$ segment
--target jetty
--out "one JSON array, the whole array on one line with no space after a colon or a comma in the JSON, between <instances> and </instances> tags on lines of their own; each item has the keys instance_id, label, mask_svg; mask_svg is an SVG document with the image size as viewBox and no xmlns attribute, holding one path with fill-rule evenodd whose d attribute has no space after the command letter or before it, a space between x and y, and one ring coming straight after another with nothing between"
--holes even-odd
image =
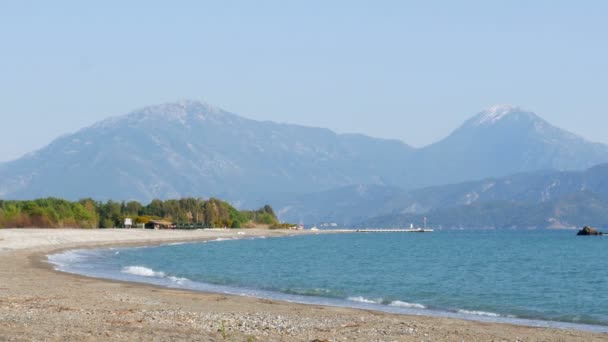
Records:
<instances>
[{"instance_id":1,"label":"jetty","mask_svg":"<svg viewBox=\"0 0 608 342\"><path fill-rule=\"evenodd\" d=\"M408 229L357 229L356 232L365 233L383 233L387 232L398 233L418 233L431 232L435 231L433 229L421 228L412 228Z\"/></svg>"}]
</instances>

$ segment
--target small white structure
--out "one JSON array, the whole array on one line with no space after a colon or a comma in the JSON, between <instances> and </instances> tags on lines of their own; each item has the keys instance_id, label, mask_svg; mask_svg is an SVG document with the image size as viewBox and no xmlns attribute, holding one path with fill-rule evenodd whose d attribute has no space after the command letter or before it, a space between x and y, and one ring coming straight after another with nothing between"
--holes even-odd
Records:
<instances>
[{"instance_id":1,"label":"small white structure","mask_svg":"<svg viewBox=\"0 0 608 342\"><path fill-rule=\"evenodd\" d=\"M130 218L125 218L124 221L124 228L132 228L133 222L132 224L132 219Z\"/></svg>"}]
</instances>

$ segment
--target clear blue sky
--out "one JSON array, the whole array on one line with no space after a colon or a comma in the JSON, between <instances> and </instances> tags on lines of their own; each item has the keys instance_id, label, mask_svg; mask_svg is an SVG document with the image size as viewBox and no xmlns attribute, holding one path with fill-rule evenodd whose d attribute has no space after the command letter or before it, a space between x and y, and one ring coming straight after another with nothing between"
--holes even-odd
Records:
<instances>
[{"instance_id":1,"label":"clear blue sky","mask_svg":"<svg viewBox=\"0 0 608 342\"><path fill-rule=\"evenodd\" d=\"M594 140L608 143L608 1L212 1L89 1L0 1L0 160L8 160L45 145L59 135L72 132L104 118L126 113L142 106L182 99L200 99L250 118L327 127L339 132L359 132L379 137L397 138L417 147L441 139L470 116L493 104L510 103L530 109L557 125Z\"/></svg>"}]
</instances>

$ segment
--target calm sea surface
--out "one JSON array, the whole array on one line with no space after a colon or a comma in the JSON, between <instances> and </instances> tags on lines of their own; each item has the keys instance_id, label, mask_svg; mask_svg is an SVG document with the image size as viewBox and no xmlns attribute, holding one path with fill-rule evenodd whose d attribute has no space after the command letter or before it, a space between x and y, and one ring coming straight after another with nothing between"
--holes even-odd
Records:
<instances>
[{"instance_id":1,"label":"calm sea surface","mask_svg":"<svg viewBox=\"0 0 608 342\"><path fill-rule=\"evenodd\" d=\"M342 234L213 241L202 243L174 244L154 247L70 251L49 257L59 270L100 277L145 282L172 287L246 295L301 302L369 308L393 312L472 318L488 321L504 321L525 324L569 327L571 323L593 325L589 329L607 330L608 324L608 237L577 237L573 231L539 231L437 231L425 234L403 233Z\"/></svg>"}]
</instances>

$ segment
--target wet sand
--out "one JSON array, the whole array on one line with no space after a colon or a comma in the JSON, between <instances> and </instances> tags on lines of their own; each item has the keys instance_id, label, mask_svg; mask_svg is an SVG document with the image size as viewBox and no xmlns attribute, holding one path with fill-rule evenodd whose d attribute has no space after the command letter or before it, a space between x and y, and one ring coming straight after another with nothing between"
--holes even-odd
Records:
<instances>
[{"instance_id":1,"label":"wet sand","mask_svg":"<svg viewBox=\"0 0 608 342\"><path fill-rule=\"evenodd\" d=\"M206 240L220 237L275 236L311 233L273 230L216 230L194 231L24 229L19 230L0 229L0 341L61 340L150 340L157 341L180 340L215 341L479 341L608 341L608 334L479 322L447 318L401 315L355 309L300 304L245 297L162 288L150 285L91 278L57 272L46 261L46 256L52 252L71 248L127 245L149 245L169 242Z\"/></svg>"}]
</instances>

